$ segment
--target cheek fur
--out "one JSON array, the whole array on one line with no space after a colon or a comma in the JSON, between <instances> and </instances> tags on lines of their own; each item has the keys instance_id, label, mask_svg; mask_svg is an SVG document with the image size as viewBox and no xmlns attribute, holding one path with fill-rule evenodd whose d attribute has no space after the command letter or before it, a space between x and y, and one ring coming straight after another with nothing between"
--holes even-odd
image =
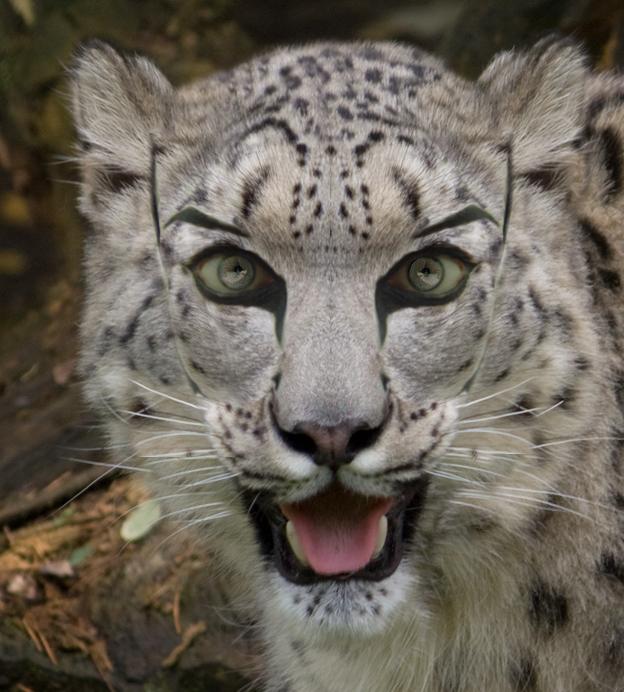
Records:
<instances>
[{"instance_id":1,"label":"cheek fur","mask_svg":"<svg viewBox=\"0 0 624 692\"><path fill-rule=\"evenodd\" d=\"M478 363L487 324L482 311L476 316L471 305L438 320L429 317L424 320L416 310L405 310L392 316L383 350L384 369L392 381L393 387L404 398L414 400L442 399L457 395L465 382L469 379Z\"/></svg>"},{"instance_id":2,"label":"cheek fur","mask_svg":"<svg viewBox=\"0 0 624 692\"><path fill-rule=\"evenodd\" d=\"M265 310L249 307L216 305L197 295L197 291L192 286L176 290L172 302L172 315L178 340L180 354L193 380L197 380L202 391L219 393L224 396L243 400L257 398L257 392L268 390L279 358L279 345L276 338L273 315Z\"/></svg>"}]
</instances>

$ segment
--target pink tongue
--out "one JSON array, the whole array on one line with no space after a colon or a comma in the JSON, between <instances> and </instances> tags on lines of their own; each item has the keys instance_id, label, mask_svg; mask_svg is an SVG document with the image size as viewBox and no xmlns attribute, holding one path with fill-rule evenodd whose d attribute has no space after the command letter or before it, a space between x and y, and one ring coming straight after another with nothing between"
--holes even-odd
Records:
<instances>
[{"instance_id":1,"label":"pink tongue","mask_svg":"<svg viewBox=\"0 0 624 692\"><path fill-rule=\"evenodd\" d=\"M336 485L329 490L305 502L281 506L281 510L293 524L304 554L312 569L318 574L329 575L358 571L371 561L378 533L379 520L388 511L393 501L389 498L367 498L350 493Z\"/></svg>"}]
</instances>

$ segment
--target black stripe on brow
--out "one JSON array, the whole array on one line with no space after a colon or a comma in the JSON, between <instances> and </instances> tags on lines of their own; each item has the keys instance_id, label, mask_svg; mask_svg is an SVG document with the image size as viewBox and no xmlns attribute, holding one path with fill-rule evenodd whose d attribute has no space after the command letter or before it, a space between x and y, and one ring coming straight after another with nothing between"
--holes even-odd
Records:
<instances>
[{"instance_id":1,"label":"black stripe on brow","mask_svg":"<svg viewBox=\"0 0 624 692\"><path fill-rule=\"evenodd\" d=\"M243 188L242 199L242 204L241 211L243 218L248 219L252 213L253 207L258 203L258 198L268 179L270 171L268 167L264 166L258 174L251 179L246 181Z\"/></svg>"},{"instance_id":2,"label":"black stripe on brow","mask_svg":"<svg viewBox=\"0 0 624 692\"><path fill-rule=\"evenodd\" d=\"M417 182L414 180L409 180L404 176L398 168L393 168L392 172L393 178L401 190L405 203L408 208L413 219L418 220L421 215L419 190Z\"/></svg>"},{"instance_id":3,"label":"black stripe on brow","mask_svg":"<svg viewBox=\"0 0 624 692\"><path fill-rule=\"evenodd\" d=\"M165 224L165 228L176 222L185 222L196 226L214 230L223 230L244 237L250 237L247 232L233 225L219 219L207 213L201 211L193 207L186 207L172 216Z\"/></svg>"},{"instance_id":4,"label":"black stripe on brow","mask_svg":"<svg viewBox=\"0 0 624 692\"><path fill-rule=\"evenodd\" d=\"M490 213L476 205L469 205L469 206L447 217L436 223L416 232L412 236L413 239L427 236L442 230L468 224L478 220L485 220L495 224L496 226L500 225Z\"/></svg>"},{"instance_id":5,"label":"black stripe on brow","mask_svg":"<svg viewBox=\"0 0 624 692\"><path fill-rule=\"evenodd\" d=\"M603 152L604 160L604 164L609 178L605 193L607 197L611 197L621 191L622 187L623 168L622 159L622 143L615 131L611 128L606 128L601 130L598 134Z\"/></svg>"}]
</instances>

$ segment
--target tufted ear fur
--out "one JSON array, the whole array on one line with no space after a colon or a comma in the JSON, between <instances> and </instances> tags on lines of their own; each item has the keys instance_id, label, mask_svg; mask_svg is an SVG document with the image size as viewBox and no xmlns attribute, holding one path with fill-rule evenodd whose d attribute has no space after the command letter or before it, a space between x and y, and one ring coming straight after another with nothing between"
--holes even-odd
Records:
<instances>
[{"instance_id":1,"label":"tufted ear fur","mask_svg":"<svg viewBox=\"0 0 624 692\"><path fill-rule=\"evenodd\" d=\"M584 54L576 44L565 40L545 39L527 52L506 52L495 57L479 79L479 84L485 88L498 115L501 130L512 139L514 148L514 166L518 174L554 170L565 166L566 161L573 153L575 142L581 133L584 124L586 83L589 73Z\"/></svg>"},{"instance_id":2,"label":"tufted ear fur","mask_svg":"<svg viewBox=\"0 0 624 692\"><path fill-rule=\"evenodd\" d=\"M80 158L86 197L91 193L114 192L129 186L138 180L147 178L149 171L151 142L164 128L169 120L174 98L174 90L166 79L150 61L142 57L122 55L106 43L94 40L80 48L70 71L72 110L79 138Z\"/></svg>"}]
</instances>

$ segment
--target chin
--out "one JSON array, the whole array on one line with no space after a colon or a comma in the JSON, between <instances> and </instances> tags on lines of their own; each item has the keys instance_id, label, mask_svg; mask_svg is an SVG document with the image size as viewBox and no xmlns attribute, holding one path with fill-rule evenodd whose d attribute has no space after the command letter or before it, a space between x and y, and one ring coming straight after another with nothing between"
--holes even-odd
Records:
<instances>
[{"instance_id":1,"label":"chin","mask_svg":"<svg viewBox=\"0 0 624 692\"><path fill-rule=\"evenodd\" d=\"M271 579L272 593L266 604L271 617L282 623L287 622L291 629L308 638L333 634L340 637L377 635L387 631L402 612L406 603L412 600L410 596L414 592L415 580L411 575L408 565L401 563L388 578L374 581L366 579L333 580L328 578L310 584L297 584L287 579L278 570L273 570Z\"/></svg>"}]
</instances>

